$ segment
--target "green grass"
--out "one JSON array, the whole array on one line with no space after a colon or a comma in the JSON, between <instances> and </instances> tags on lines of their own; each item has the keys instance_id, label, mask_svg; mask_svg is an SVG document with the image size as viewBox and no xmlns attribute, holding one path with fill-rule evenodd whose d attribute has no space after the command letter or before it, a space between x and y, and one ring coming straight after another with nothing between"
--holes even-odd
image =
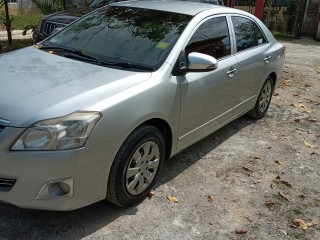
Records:
<instances>
[{"instance_id":1,"label":"green grass","mask_svg":"<svg viewBox=\"0 0 320 240\"><path fill-rule=\"evenodd\" d=\"M22 30L28 25L37 25L39 21L39 20L43 15L39 13L38 14L32 13L34 14L15 15L12 15L11 18L13 18L12 23L12 30ZM3 23L2 22L3 19L5 19L5 14L4 12L0 12L0 30L5 30L5 27Z\"/></svg>"},{"instance_id":2,"label":"green grass","mask_svg":"<svg viewBox=\"0 0 320 240\"><path fill-rule=\"evenodd\" d=\"M19 49L25 47L33 45L33 43L32 39L14 39L13 42L12 46L8 46L7 41L5 40L0 40L0 54L8 52Z\"/></svg>"},{"instance_id":3,"label":"green grass","mask_svg":"<svg viewBox=\"0 0 320 240\"><path fill-rule=\"evenodd\" d=\"M272 32L272 33L277 40L290 41L294 40L296 38L292 35L291 35L279 32Z\"/></svg>"}]
</instances>

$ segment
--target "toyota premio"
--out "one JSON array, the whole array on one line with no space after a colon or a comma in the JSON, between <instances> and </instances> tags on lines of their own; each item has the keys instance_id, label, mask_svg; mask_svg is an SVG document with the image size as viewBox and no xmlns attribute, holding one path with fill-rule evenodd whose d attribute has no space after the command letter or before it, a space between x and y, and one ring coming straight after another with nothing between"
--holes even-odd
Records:
<instances>
[{"instance_id":1,"label":"toyota premio","mask_svg":"<svg viewBox=\"0 0 320 240\"><path fill-rule=\"evenodd\" d=\"M96 10L67 26L62 30L36 45L5 54L0 56L0 201L26 208L57 210L72 210L105 199L119 206L130 206L143 200L154 186L164 161L199 140L244 114L259 119L265 115L271 100L272 94L281 76L284 63L284 46L278 43L263 23L249 13L226 7L185 1L175 2L134 1L115 3Z\"/></svg>"}]
</instances>

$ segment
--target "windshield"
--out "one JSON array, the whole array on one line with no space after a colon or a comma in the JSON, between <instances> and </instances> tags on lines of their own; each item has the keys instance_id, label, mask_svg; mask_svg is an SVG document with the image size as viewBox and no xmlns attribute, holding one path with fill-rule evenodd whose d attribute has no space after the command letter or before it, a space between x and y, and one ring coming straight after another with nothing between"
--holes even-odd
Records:
<instances>
[{"instance_id":1,"label":"windshield","mask_svg":"<svg viewBox=\"0 0 320 240\"><path fill-rule=\"evenodd\" d=\"M192 16L182 14L146 9L115 6L108 6L98 10L62 30L56 35L44 42L43 46L66 48L82 52L103 62L127 62L131 64L138 64L149 67L153 69L158 69L164 62L170 51L192 17Z\"/></svg>"}]
</instances>

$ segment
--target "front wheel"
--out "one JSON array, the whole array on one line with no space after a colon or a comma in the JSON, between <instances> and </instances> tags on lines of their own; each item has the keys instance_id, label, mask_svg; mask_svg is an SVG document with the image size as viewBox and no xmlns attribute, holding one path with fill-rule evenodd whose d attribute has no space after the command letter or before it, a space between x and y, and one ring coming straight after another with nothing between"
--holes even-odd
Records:
<instances>
[{"instance_id":1,"label":"front wheel","mask_svg":"<svg viewBox=\"0 0 320 240\"><path fill-rule=\"evenodd\" d=\"M273 82L271 77L269 76L265 82L262 88L255 105L253 109L247 114L250 116L256 119L260 119L264 117L267 111L271 101L273 89Z\"/></svg>"},{"instance_id":2,"label":"front wheel","mask_svg":"<svg viewBox=\"0 0 320 240\"><path fill-rule=\"evenodd\" d=\"M107 199L116 205L125 207L133 205L145 199L155 183L163 164L165 155L164 140L160 131L156 128L149 125L145 125L132 132L122 145L113 163L109 177L107 193Z\"/></svg>"}]
</instances>

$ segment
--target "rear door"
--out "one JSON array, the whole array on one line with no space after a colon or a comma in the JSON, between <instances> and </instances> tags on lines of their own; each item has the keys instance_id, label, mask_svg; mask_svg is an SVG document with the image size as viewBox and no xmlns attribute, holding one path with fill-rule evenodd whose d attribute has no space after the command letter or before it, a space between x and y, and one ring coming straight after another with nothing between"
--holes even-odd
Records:
<instances>
[{"instance_id":1,"label":"rear door","mask_svg":"<svg viewBox=\"0 0 320 240\"><path fill-rule=\"evenodd\" d=\"M269 43L263 32L255 21L247 16L239 15L231 15L231 21L233 25L234 34L236 46L236 56L238 63L238 70L237 72L239 92L238 97L241 102L248 102L244 106L253 106L263 84L270 72L270 62L274 59L272 43Z\"/></svg>"}]
</instances>

